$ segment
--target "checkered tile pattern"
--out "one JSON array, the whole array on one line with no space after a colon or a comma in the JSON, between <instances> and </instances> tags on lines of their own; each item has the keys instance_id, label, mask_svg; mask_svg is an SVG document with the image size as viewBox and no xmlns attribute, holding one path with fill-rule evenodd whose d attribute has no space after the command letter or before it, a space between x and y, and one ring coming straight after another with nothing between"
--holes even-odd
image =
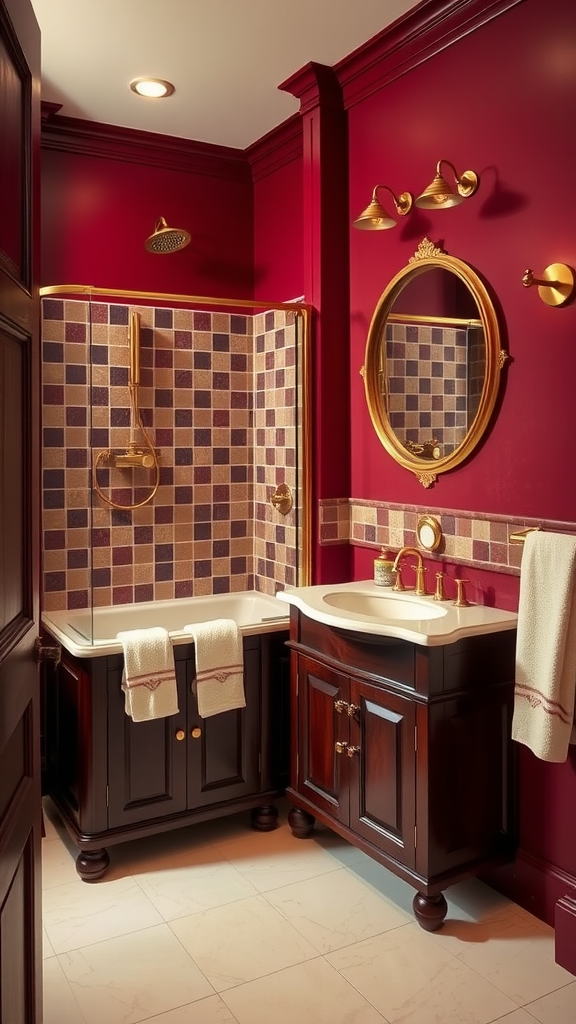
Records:
<instances>
[{"instance_id":1,"label":"checkered tile pattern","mask_svg":"<svg viewBox=\"0 0 576 1024\"><path fill-rule=\"evenodd\" d=\"M277 483L287 482L298 500L296 473L296 352L298 319L293 313L274 311L259 316L49 298L43 301L43 606L48 610L109 605L256 589L273 594L279 584L295 582L297 562L296 511L284 518L270 505L270 498ZM129 351L128 324L132 308L141 315L139 406L160 458L160 485L152 502L132 511L110 509L92 490L92 460L99 450L125 448L131 438L128 380ZM98 480L103 492L119 504L132 504L146 497L154 476L148 469L99 469Z\"/></svg>"},{"instance_id":2,"label":"checkered tile pattern","mask_svg":"<svg viewBox=\"0 0 576 1024\"><path fill-rule=\"evenodd\" d=\"M350 498L323 500L319 504L319 542L323 545L350 543L357 546L374 548L376 553L382 546L396 551L406 545L418 547L416 535L417 520L423 514L433 514L440 523L444 538L444 547L441 553L431 557L519 576L523 545L509 542L510 534L526 528L538 526L543 529L576 534L576 526L572 523L505 517L479 513L470 513L441 508L409 506Z\"/></svg>"},{"instance_id":3,"label":"checkered tile pattern","mask_svg":"<svg viewBox=\"0 0 576 1024\"><path fill-rule=\"evenodd\" d=\"M386 330L386 391L390 423L400 442L422 444L436 438L441 456L448 454L461 444L476 413L484 375L484 348L481 329L473 326L467 328L388 322Z\"/></svg>"}]
</instances>

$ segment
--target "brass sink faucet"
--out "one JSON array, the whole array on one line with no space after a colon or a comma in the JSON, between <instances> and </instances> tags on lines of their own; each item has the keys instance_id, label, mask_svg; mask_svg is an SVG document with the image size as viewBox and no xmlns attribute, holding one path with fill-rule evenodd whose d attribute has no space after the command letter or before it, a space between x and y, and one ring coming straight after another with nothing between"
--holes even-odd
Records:
<instances>
[{"instance_id":1,"label":"brass sink faucet","mask_svg":"<svg viewBox=\"0 0 576 1024\"><path fill-rule=\"evenodd\" d=\"M415 556L417 560L416 571L416 577L415 594L418 596L426 596L425 579L424 575L426 571L423 562L421 553L415 548L407 546L401 548L395 558L392 571L396 574L396 581L393 588L396 591L401 591L405 589L401 576L399 564L404 555L411 554Z\"/></svg>"}]
</instances>

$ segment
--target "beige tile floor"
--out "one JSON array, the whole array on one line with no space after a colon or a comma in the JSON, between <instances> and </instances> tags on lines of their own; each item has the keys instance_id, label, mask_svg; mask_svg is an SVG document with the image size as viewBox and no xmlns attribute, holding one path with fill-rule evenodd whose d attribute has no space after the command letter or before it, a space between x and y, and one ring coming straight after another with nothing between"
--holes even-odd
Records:
<instances>
[{"instance_id":1,"label":"beige tile floor","mask_svg":"<svg viewBox=\"0 0 576 1024\"><path fill-rule=\"evenodd\" d=\"M428 935L415 923L411 911L412 889L328 830L319 828L311 840L295 840L286 821L288 804L282 802L279 827L269 834L251 831L245 814L110 848L111 869L99 883L82 883L75 871L75 853L49 800L45 804L47 834L43 842L45 1024L256 1024L491 1024L573 1024L576 1019L576 978L554 963L553 930L476 879L447 890L448 916L441 931Z\"/></svg>"}]
</instances>

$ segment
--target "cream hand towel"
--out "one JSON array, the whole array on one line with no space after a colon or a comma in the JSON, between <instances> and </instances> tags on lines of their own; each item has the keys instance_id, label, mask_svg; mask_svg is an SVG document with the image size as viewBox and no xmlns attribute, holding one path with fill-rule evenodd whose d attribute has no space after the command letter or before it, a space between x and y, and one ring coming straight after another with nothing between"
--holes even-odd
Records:
<instances>
[{"instance_id":1,"label":"cream hand towel","mask_svg":"<svg viewBox=\"0 0 576 1024\"><path fill-rule=\"evenodd\" d=\"M216 619L208 622L186 625L183 630L193 635L195 646L196 676L195 680L198 712L203 719L233 709L246 707L243 678L243 644L241 631L233 619Z\"/></svg>"},{"instance_id":2,"label":"cream hand towel","mask_svg":"<svg viewBox=\"0 0 576 1024\"><path fill-rule=\"evenodd\" d=\"M574 718L576 687L576 537L535 531L526 536L521 566L512 738L528 746L538 758L551 762L561 762L567 759Z\"/></svg>"},{"instance_id":3,"label":"cream hand towel","mask_svg":"<svg viewBox=\"0 0 576 1024\"><path fill-rule=\"evenodd\" d=\"M173 651L167 630L160 627L119 632L116 637L121 642L124 655L124 667L122 681L122 689L125 695L125 712L137 723L178 714L178 703Z\"/></svg>"}]
</instances>

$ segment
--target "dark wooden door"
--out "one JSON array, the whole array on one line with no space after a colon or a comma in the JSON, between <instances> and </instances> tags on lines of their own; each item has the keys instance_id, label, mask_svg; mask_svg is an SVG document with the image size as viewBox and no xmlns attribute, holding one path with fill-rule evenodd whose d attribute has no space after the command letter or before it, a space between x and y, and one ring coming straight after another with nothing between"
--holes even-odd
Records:
<instances>
[{"instance_id":1,"label":"dark wooden door","mask_svg":"<svg viewBox=\"0 0 576 1024\"><path fill-rule=\"evenodd\" d=\"M359 835L371 842L381 850L407 866L413 867L415 860L415 721L414 704L411 700L388 692L369 683L352 679L350 695L354 713L350 718L350 739L349 748L353 753L350 759L350 827Z\"/></svg>"},{"instance_id":2,"label":"dark wooden door","mask_svg":"<svg viewBox=\"0 0 576 1024\"><path fill-rule=\"evenodd\" d=\"M298 668L299 680L299 754L298 791L330 816L347 825L349 818L349 759L345 752L349 737L349 717L347 713L349 693L349 678L313 660L300 655Z\"/></svg>"},{"instance_id":3,"label":"dark wooden door","mask_svg":"<svg viewBox=\"0 0 576 1024\"><path fill-rule=\"evenodd\" d=\"M41 984L41 833L39 683L34 644L38 634L38 512L39 496L38 435L39 383L38 246L40 109L40 33L28 0L0 0L0 1018L1 1024L40 1024L42 1017Z\"/></svg>"}]
</instances>

